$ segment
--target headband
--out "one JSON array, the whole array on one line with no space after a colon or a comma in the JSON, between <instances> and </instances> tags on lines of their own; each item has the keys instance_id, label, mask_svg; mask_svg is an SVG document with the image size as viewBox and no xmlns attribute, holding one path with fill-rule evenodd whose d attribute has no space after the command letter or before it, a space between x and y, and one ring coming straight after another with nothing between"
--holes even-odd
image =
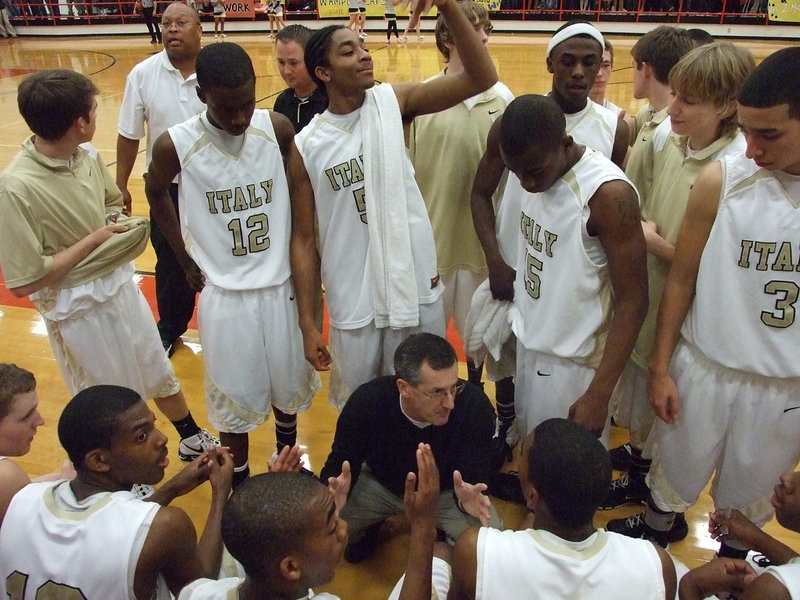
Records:
<instances>
[{"instance_id":1,"label":"headband","mask_svg":"<svg viewBox=\"0 0 800 600\"><path fill-rule=\"evenodd\" d=\"M588 35L600 43L601 49L605 47L604 39L600 31L595 27L588 23L582 22L578 22L563 29L554 34L547 46L547 56L549 57L553 49L559 44L574 36L583 35Z\"/></svg>"}]
</instances>

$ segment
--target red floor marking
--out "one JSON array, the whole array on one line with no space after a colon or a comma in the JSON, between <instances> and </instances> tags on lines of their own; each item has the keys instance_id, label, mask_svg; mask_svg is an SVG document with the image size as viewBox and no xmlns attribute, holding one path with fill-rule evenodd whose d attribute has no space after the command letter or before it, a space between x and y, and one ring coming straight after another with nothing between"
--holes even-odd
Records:
<instances>
[{"instance_id":1,"label":"red floor marking","mask_svg":"<svg viewBox=\"0 0 800 600\"><path fill-rule=\"evenodd\" d=\"M24 75L35 72L37 69L26 69L20 68L4 69L0 68L0 78L15 77L20 75Z\"/></svg>"}]
</instances>

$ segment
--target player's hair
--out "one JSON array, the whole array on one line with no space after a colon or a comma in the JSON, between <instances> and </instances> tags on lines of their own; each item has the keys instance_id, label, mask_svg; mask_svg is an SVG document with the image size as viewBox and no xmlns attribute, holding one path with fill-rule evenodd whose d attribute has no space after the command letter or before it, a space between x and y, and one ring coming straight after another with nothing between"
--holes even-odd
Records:
<instances>
[{"instance_id":1,"label":"player's hair","mask_svg":"<svg viewBox=\"0 0 800 600\"><path fill-rule=\"evenodd\" d=\"M324 83L316 76L316 67L330 67L328 53L332 44L332 37L338 30L347 28L343 25L339 24L337 25L330 25L316 31L310 37L306 44L304 55L304 59L307 71L312 80L324 90L325 88Z\"/></svg>"},{"instance_id":2,"label":"player's hair","mask_svg":"<svg viewBox=\"0 0 800 600\"><path fill-rule=\"evenodd\" d=\"M765 58L754 70L740 89L738 96L738 102L745 106L756 108L769 108L784 104L789 104L789 118L800 120L800 88L790 73L797 72L797 66L800 62L800 47L791 47L779 50Z\"/></svg>"},{"instance_id":3,"label":"player's hair","mask_svg":"<svg viewBox=\"0 0 800 600\"><path fill-rule=\"evenodd\" d=\"M33 373L14 364L4 363L0 363L0 420L9 414L13 403L13 399L18 395L34 391L36 388L36 382Z\"/></svg>"},{"instance_id":4,"label":"player's hair","mask_svg":"<svg viewBox=\"0 0 800 600\"><path fill-rule=\"evenodd\" d=\"M688 35L692 41L694 47L710 44L714 43L714 39L712 35L705 30L700 28L691 28L686 30Z\"/></svg>"},{"instance_id":5,"label":"player's hair","mask_svg":"<svg viewBox=\"0 0 800 600\"><path fill-rule=\"evenodd\" d=\"M611 64L613 68L615 53L614 48L612 44L608 39L604 38L604 51L608 51L610 54Z\"/></svg>"},{"instance_id":6,"label":"player's hair","mask_svg":"<svg viewBox=\"0 0 800 600\"><path fill-rule=\"evenodd\" d=\"M681 58L693 48L692 40L685 29L666 25L662 25L650 31L637 40L631 50L632 56L636 64L636 68L640 68L643 63L650 64L656 80L663 85L668 85L670 71Z\"/></svg>"},{"instance_id":7,"label":"player's hair","mask_svg":"<svg viewBox=\"0 0 800 600\"><path fill-rule=\"evenodd\" d=\"M290 24L279 31L276 36L275 41L276 43L280 42L284 43L295 42L304 49L313 32L306 26L298 24Z\"/></svg>"},{"instance_id":8,"label":"player's hair","mask_svg":"<svg viewBox=\"0 0 800 600\"><path fill-rule=\"evenodd\" d=\"M528 478L556 522L562 527L577 528L591 523L597 506L603 501L611 482L612 468L609 455L599 440L582 427L567 419L553 418L540 423L532 433L532 443L526 443L528 466Z\"/></svg>"},{"instance_id":9,"label":"player's hair","mask_svg":"<svg viewBox=\"0 0 800 600\"><path fill-rule=\"evenodd\" d=\"M464 0L457 5L475 29L482 29L489 35L493 29L488 11L484 5L470 0ZM450 50L446 44L453 44L454 40L447 24L442 14L439 14L436 23L434 32L436 45L447 63L450 59Z\"/></svg>"},{"instance_id":10,"label":"player's hair","mask_svg":"<svg viewBox=\"0 0 800 600\"><path fill-rule=\"evenodd\" d=\"M566 121L563 111L556 101L549 97L539 95L530 94L520 96L513 100L504 111L500 127L500 146L505 154L516 157L522 156L535 146L546 152L555 150L564 138L566 129Z\"/></svg>"},{"instance_id":11,"label":"player's hair","mask_svg":"<svg viewBox=\"0 0 800 600\"><path fill-rule=\"evenodd\" d=\"M120 416L142 400L138 393L128 388L114 385L97 385L82 390L69 401L62 412L58 425L58 434L59 440L77 471L84 470L84 459L87 453L98 448L110 448L112 440L117 429Z\"/></svg>"},{"instance_id":12,"label":"player's hair","mask_svg":"<svg viewBox=\"0 0 800 600\"><path fill-rule=\"evenodd\" d=\"M250 58L244 49L234 43L224 42L209 45L201 49L196 60L196 74L198 86L205 91L215 88L233 89L255 80L255 72Z\"/></svg>"},{"instance_id":13,"label":"player's hair","mask_svg":"<svg viewBox=\"0 0 800 600\"><path fill-rule=\"evenodd\" d=\"M19 111L31 131L44 140L55 141L64 136L80 116L88 121L90 113L94 105L94 98L99 92L94 83L84 75L67 69L52 69L37 72L24 79L19 85L17 102Z\"/></svg>"},{"instance_id":14,"label":"player's hair","mask_svg":"<svg viewBox=\"0 0 800 600\"><path fill-rule=\"evenodd\" d=\"M743 47L727 42L718 42L713 44L700 46L692 50L680 60L670 72L669 83L672 89L683 96L698 102L709 102L722 111L726 111L731 104L735 105L737 95L743 84L755 67L755 61L750 51ZM736 110L723 120L722 131L723 135L732 135L738 128Z\"/></svg>"},{"instance_id":15,"label":"player's hair","mask_svg":"<svg viewBox=\"0 0 800 600\"><path fill-rule=\"evenodd\" d=\"M422 382L421 370L423 363L427 363L430 368L437 371L451 367L458 361L453 347L446 339L431 333L424 332L410 335L397 347L394 356L394 368L397 376L412 385L417 385Z\"/></svg>"},{"instance_id":16,"label":"player's hair","mask_svg":"<svg viewBox=\"0 0 800 600\"><path fill-rule=\"evenodd\" d=\"M305 474L286 472L256 474L238 485L224 507L221 524L223 542L233 557L242 564L248 576L267 581L274 576L282 559L292 552L301 549L305 541L310 518L308 506L322 485L319 481Z\"/></svg>"}]
</instances>

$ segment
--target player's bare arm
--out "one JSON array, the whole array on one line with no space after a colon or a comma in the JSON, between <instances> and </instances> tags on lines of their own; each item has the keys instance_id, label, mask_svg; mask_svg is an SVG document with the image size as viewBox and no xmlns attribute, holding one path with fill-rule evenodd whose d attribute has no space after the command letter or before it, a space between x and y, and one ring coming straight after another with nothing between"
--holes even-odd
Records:
<instances>
[{"instance_id":1,"label":"player's bare arm","mask_svg":"<svg viewBox=\"0 0 800 600\"><path fill-rule=\"evenodd\" d=\"M9 504L16 493L30 482L30 480L22 468L10 460L4 460L0 462L0 525L1 525Z\"/></svg>"},{"instance_id":2,"label":"player's bare arm","mask_svg":"<svg viewBox=\"0 0 800 600\"><path fill-rule=\"evenodd\" d=\"M629 147L630 135L629 127L624 118L618 119L612 152L611 159L615 164L621 168L624 168L625 163Z\"/></svg>"},{"instance_id":3,"label":"player's bare arm","mask_svg":"<svg viewBox=\"0 0 800 600\"><path fill-rule=\"evenodd\" d=\"M451 77L441 78L425 83L406 83L393 86L396 93L404 121L409 121L419 115L442 111L489 88L496 83L498 79L494 64L474 27L458 7L455 0L433 0L436 6L445 19L464 67L464 71Z\"/></svg>"},{"instance_id":4,"label":"player's bare arm","mask_svg":"<svg viewBox=\"0 0 800 600\"><path fill-rule=\"evenodd\" d=\"M479 163L471 192L470 203L473 222L477 236L485 254L488 266L490 287L493 297L498 300L513 300L514 293L513 286L516 271L504 261L500 253L496 232L496 216L494 211L493 196L502 177L505 167L500 152L499 135L502 116L495 120L487 136L487 148Z\"/></svg>"},{"instance_id":5,"label":"player's bare arm","mask_svg":"<svg viewBox=\"0 0 800 600\"><path fill-rule=\"evenodd\" d=\"M290 248L292 276L298 304L299 324L303 337L305 358L318 370L326 370L330 369L331 357L321 334L315 326L313 316L313 300L316 282L320 280L318 251L316 246L314 194L312 185L301 156L295 145L292 144L288 166L288 177L292 211L292 231Z\"/></svg>"},{"instance_id":6,"label":"player's bare arm","mask_svg":"<svg viewBox=\"0 0 800 600\"><path fill-rule=\"evenodd\" d=\"M132 207L132 198L128 186L129 179L138 153L139 145L139 140L134 140L118 134L117 145L116 184L122 193L124 206L123 211L124 214L130 216Z\"/></svg>"},{"instance_id":7,"label":"player's bare arm","mask_svg":"<svg viewBox=\"0 0 800 600\"><path fill-rule=\"evenodd\" d=\"M47 273L39 279L28 284L8 289L16 298L23 298L46 287L57 286L72 269L92 252L116 234L128 231L129 226L121 224L111 224L102 227L89 234L71 246L53 255L51 267Z\"/></svg>"},{"instance_id":8,"label":"player's bare arm","mask_svg":"<svg viewBox=\"0 0 800 600\"><path fill-rule=\"evenodd\" d=\"M170 185L181 169L179 159L172 140L168 132L164 132L156 140L153 147L151 163L148 168L148 174L145 184L145 192L154 218L172 249L179 263L185 272L188 282L195 291L202 291L204 284L204 277L199 268L188 254L185 248L176 211L169 194Z\"/></svg>"},{"instance_id":9,"label":"player's bare arm","mask_svg":"<svg viewBox=\"0 0 800 600\"><path fill-rule=\"evenodd\" d=\"M722 183L722 168L720 162L714 162L706 167L697 178L690 193L686 211L676 243L674 259L667 278L658 313L654 345L649 362L648 397L657 415L667 423L673 423L677 417L679 409L679 400L675 384L668 372L670 361L680 335L680 329L693 300L701 256L716 216Z\"/></svg>"},{"instance_id":10,"label":"player's bare arm","mask_svg":"<svg viewBox=\"0 0 800 600\"><path fill-rule=\"evenodd\" d=\"M478 528L469 528L460 535L454 547L452 557L451 582L448 594L447 600L474 600L476 591L477 554Z\"/></svg>"},{"instance_id":11,"label":"player's bare arm","mask_svg":"<svg viewBox=\"0 0 800 600\"><path fill-rule=\"evenodd\" d=\"M654 544L660 560L665 587L665 598L671 599L676 597L677 587L677 578L675 566L673 560L666 550L656 544Z\"/></svg>"},{"instance_id":12,"label":"player's bare arm","mask_svg":"<svg viewBox=\"0 0 800 600\"><path fill-rule=\"evenodd\" d=\"M286 116L270 110L270 116L273 127L275 131L280 150L285 164L288 160L295 132L290 120Z\"/></svg>"},{"instance_id":13,"label":"player's bare arm","mask_svg":"<svg viewBox=\"0 0 800 600\"><path fill-rule=\"evenodd\" d=\"M632 187L624 181L616 180L602 184L589 202L590 214L587 224L587 230L590 235L597 236L606 253L613 292L614 311L602 359L586 392L570 407L569 417L595 435L600 436L605 426L609 400L619 377L630 356L648 307L648 292L645 243L641 228L638 201Z\"/></svg>"}]
</instances>

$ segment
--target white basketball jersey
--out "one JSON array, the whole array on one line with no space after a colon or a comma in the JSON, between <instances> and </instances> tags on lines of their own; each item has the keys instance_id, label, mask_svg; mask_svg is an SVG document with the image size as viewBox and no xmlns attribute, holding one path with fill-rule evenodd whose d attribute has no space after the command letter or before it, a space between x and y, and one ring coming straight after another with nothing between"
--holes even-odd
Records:
<instances>
[{"instance_id":1,"label":"white basketball jersey","mask_svg":"<svg viewBox=\"0 0 800 600\"><path fill-rule=\"evenodd\" d=\"M203 113L169 129L181 166L179 197L181 229L187 251L205 275L208 283L228 290L249 290L278 285L286 281L290 275L289 252L291 209L282 156L268 110L255 110L249 127L243 136L231 136L211 125Z\"/></svg>"},{"instance_id":2,"label":"white basketball jersey","mask_svg":"<svg viewBox=\"0 0 800 600\"><path fill-rule=\"evenodd\" d=\"M320 243L322 276L331 325L340 329L352 329L365 326L374 319L370 276L366 264L370 241L367 223L361 117L360 108L346 115L336 115L327 111L317 115L295 138L295 143L302 158L313 188ZM443 289L439 281L433 233L425 205L413 176L406 181L407 207L411 247L415 268L420 304L429 304L439 297ZM404 154L409 174L414 172L408 156Z\"/></svg>"},{"instance_id":3,"label":"white basketball jersey","mask_svg":"<svg viewBox=\"0 0 800 600\"><path fill-rule=\"evenodd\" d=\"M682 328L682 335L709 358L727 367L768 377L787 378L800 376L800 363L795 356L800 343L800 325L797 321L797 301L800 296L800 198L792 198L774 174L757 166L742 154L722 158L723 182L722 195L716 218L703 252L698 273L695 298Z\"/></svg>"},{"instance_id":4,"label":"white basketball jersey","mask_svg":"<svg viewBox=\"0 0 800 600\"><path fill-rule=\"evenodd\" d=\"M239 600L239 589L245 579L235 578L236 577L216 580L204 579L198 579L183 588L177 600ZM309 590L308 595L297 600L339 600L339 598L328 593L314 594L312 590Z\"/></svg>"},{"instance_id":5,"label":"white basketball jersey","mask_svg":"<svg viewBox=\"0 0 800 600\"><path fill-rule=\"evenodd\" d=\"M136 499L129 491L98 493L80 502L76 501L67 481L33 483L20 490L12 500L0 530L0 597L27 600L38 598L125 600L135 600L132 590L136 564L150 525L160 505ZM160 597L164 597L164 590L160 590Z\"/></svg>"},{"instance_id":6,"label":"white basketball jersey","mask_svg":"<svg viewBox=\"0 0 800 600\"><path fill-rule=\"evenodd\" d=\"M783 584L792 600L800 600L800 559L796 558L783 565L774 565L768 567L764 572L774 577Z\"/></svg>"},{"instance_id":7,"label":"white basketball jersey","mask_svg":"<svg viewBox=\"0 0 800 600\"><path fill-rule=\"evenodd\" d=\"M629 182L622 171L601 154L587 148L578 162L545 192L531 194L522 189L517 177L509 177L505 194L517 194L520 213L517 249L514 306L512 313L512 328L519 341L525 348L596 366L602 354L605 336L612 316L612 291L605 253L597 237L590 237L586 231L586 223L589 217L589 201L602 184L614 180Z\"/></svg>"},{"instance_id":8,"label":"white basketball jersey","mask_svg":"<svg viewBox=\"0 0 800 600\"><path fill-rule=\"evenodd\" d=\"M527 600L606 600L622 598L634 598L638 600L663 600L666 594L660 558L652 542L599 530L584 544L571 544L547 532L531 529L520 531L502 531L489 528L480 528L477 545L476 600L489 600L519 598Z\"/></svg>"},{"instance_id":9,"label":"white basketball jersey","mask_svg":"<svg viewBox=\"0 0 800 600\"><path fill-rule=\"evenodd\" d=\"M618 120L618 116L612 111L592 101L587 99L587 104L585 108L577 113L565 114L566 122L566 133L572 136L574 141L598 152L610 159L612 155Z\"/></svg>"}]
</instances>

